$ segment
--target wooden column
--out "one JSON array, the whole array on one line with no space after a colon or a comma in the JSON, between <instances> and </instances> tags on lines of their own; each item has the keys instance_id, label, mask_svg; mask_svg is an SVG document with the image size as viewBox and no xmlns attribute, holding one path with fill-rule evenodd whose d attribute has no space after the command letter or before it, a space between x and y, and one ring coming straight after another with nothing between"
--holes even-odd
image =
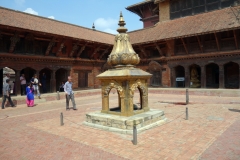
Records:
<instances>
[{"instance_id":1,"label":"wooden column","mask_svg":"<svg viewBox=\"0 0 240 160\"><path fill-rule=\"evenodd\" d=\"M53 70L51 74L51 78L50 82L51 86L51 92L56 92L56 77L55 73L56 75L56 70Z\"/></svg>"},{"instance_id":2,"label":"wooden column","mask_svg":"<svg viewBox=\"0 0 240 160\"><path fill-rule=\"evenodd\" d=\"M184 67L185 71L185 88L189 88L190 84L190 78L189 71L189 67L187 66L188 67Z\"/></svg>"},{"instance_id":3,"label":"wooden column","mask_svg":"<svg viewBox=\"0 0 240 160\"><path fill-rule=\"evenodd\" d=\"M205 66L201 66L201 88L206 88L206 70Z\"/></svg>"},{"instance_id":4,"label":"wooden column","mask_svg":"<svg viewBox=\"0 0 240 160\"><path fill-rule=\"evenodd\" d=\"M170 76L171 82L171 87L176 87L176 83L174 82L176 82L176 78L175 71L173 67L170 68L170 72L171 78Z\"/></svg>"},{"instance_id":5,"label":"wooden column","mask_svg":"<svg viewBox=\"0 0 240 160\"><path fill-rule=\"evenodd\" d=\"M222 65L219 65L219 88L225 88L224 81L224 65L220 64Z\"/></svg>"},{"instance_id":6,"label":"wooden column","mask_svg":"<svg viewBox=\"0 0 240 160\"><path fill-rule=\"evenodd\" d=\"M93 87L96 88L97 88L96 79L97 81L96 76L97 76L96 71L97 68L94 66L93 69L92 73L93 71L92 75L93 73Z\"/></svg>"},{"instance_id":7,"label":"wooden column","mask_svg":"<svg viewBox=\"0 0 240 160\"><path fill-rule=\"evenodd\" d=\"M240 63L239 65L239 90L240 88Z\"/></svg>"},{"instance_id":8,"label":"wooden column","mask_svg":"<svg viewBox=\"0 0 240 160\"><path fill-rule=\"evenodd\" d=\"M21 94L21 87L20 78L20 74L21 70L16 70L15 75L15 85L14 83L15 89L15 94L18 96L22 95Z\"/></svg>"}]
</instances>

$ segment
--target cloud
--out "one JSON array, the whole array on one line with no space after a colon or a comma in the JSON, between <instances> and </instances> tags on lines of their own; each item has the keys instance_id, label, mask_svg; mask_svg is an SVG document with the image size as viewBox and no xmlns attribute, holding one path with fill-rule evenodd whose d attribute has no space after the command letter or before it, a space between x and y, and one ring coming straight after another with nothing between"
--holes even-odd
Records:
<instances>
[{"instance_id":1,"label":"cloud","mask_svg":"<svg viewBox=\"0 0 240 160\"><path fill-rule=\"evenodd\" d=\"M14 2L18 5L23 5L25 2L25 0L14 0Z\"/></svg>"},{"instance_id":2,"label":"cloud","mask_svg":"<svg viewBox=\"0 0 240 160\"><path fill-rule=\"evenodd\" d=\"M56 18L54 16L50 16L47 18L54 19Z\"/></svg>"},{"instance_id":3,"label":"cloud","mask_svg":"<svg viewBox=\"0 0 240 160\"><path fill-rule=\"evenodd\" d=\"M109 28L113 26L116 26L118 22L116 19L109 18L107 19L102 18L98 18L94 23L96 27L101 28Z\"/></svg>"},{"instance_id":4,"label":"cloud","mask_svg":"<svg viewBox=\"0 0 240 160\"><path fill-rule=\"evenodd\" d=\"M103 31L109 33L113 34L117 34L118 33L115 28L115 30L108 28Z\"/></svg>"},{"instance_id":5,"label":"cloud","mask_svg":"<svg viewBox=\"0 0 240 160\"><path fill-rule=\"evenodd\" d=\"M35 11L31 8L27 8L24 12L35 15L38 15L38 12Z\"/></svg>"},{"instance_id":6,"label":"cloud","mask_svg":"<svg viewBox=\"0 0 240 160\"><path fill-rule=\"evenodd\" d=\"M117 23L118 25L118 21L117 19L107 18L108 19L102 18L98 18L98 19L94 21L94 23L97 31L98 30L99 30L113 34L117 34L117 31L116 30L118 26Z\"/></svg>"}]
</instances>

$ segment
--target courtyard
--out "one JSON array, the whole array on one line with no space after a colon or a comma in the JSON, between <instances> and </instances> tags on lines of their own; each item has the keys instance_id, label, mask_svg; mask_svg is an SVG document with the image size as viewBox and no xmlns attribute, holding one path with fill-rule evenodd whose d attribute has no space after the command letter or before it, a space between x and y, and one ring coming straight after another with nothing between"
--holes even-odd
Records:
<instances>
[{"instance_id":1,"label":"courtyard","mask_svg":"<svg viewBox=\"0 0 240 160\"><path fill-rule=\"evenodd\" d=\"M150 89L149 96L149 107L152 109L159 109L164 111L167 119L166 123L145 131L138 134L138 144L133 146L132 139L132 135L121 134L98 129L83 125L85 118L85 114L88 113L101 110L101 94L87 94L93 90L85 91L87 96L76 97L77 111L72 110L68 111L65 110L65 99L38 103L36 100L36 106L32 108L27 108L25 104L21 104L14 108L8 107L4 110L0 110L0 126L1 130L0 139L0 159L5 160L33 160L31 159L56 160L74 159L81 160L116 160L120 159L143 160L182 159L180 160L197 159L206 160L219 159L227 159L236 160L240 158L240 142L239 138L240 132L240 98L236 96L231 97L202 95L190 95L190 103L186 106L185 104L185 94L159 94ZM115 93L111 91L110 100L110 108L117 105L117 97ZM64 118L64 125L60 127L60 114L62 111ZM186 121L186 108L187 106L189 111L189 119ZM138 105L138 98L134 98L134 102ZM136 93L134 97L139 97Z\"/></svg>"}]
</instances>

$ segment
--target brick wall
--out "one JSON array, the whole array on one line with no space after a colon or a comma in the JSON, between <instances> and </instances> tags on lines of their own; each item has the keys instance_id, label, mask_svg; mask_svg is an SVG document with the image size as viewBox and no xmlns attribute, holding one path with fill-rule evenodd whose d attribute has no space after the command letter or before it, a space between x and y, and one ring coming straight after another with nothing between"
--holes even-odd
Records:
<instances>
[{"instance_id":1,"label":"brick wall","mask_svg":"<svg viewBox=\"0 0 240 160\"><path fill-rule=\"evenodd\" d=\"M162 86L165 87L170 87L171 85L170 73L170 69L167 64L162 64L162 69L163 67L162 74Z\"/></svg>"},{"instance_id":2,"label":"brick wall","mask_svg":"<svg viewBox=\"0 0 240 160\"><path fill-rule=\"evenodd\" d=\"M159 16L160 14L159 18L159 22L163 22L164 21L170 20L170 2L171 1L167 0L166 1L159 3Z\"/></svg>"}]
</instances>

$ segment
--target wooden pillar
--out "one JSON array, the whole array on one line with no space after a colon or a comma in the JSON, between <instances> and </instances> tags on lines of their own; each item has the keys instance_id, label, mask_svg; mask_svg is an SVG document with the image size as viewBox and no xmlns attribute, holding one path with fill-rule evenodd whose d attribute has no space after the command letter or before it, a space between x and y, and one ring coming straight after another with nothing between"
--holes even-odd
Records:
<instances>
[{"instance_id":1,"label":"wooden pillar","mask_svg":"<svg viewBox=\"0 0 240 160\"><path fill-rule=\"evenodd\" d=\"M15 94L18 96L22 95L21 94L21 87L20 78L20 74L21 70L16 70L15 75L15 85L14 83L15 89Z\"/></svg>"},{"instance_id":2,"label":"wooden pillar","mask_svg":"<svg viewBox=\"0 0 240 160\"><path fill-rule=\"evenodd\" d=\"M222 65L219 65L219 88L225 88L224 81L224 77L225 79L224 74L224 65L220 64Z\"/></svg>"},{"instance_id":3,"label":"wooden pillar","mask_svg":"<svg viewBox=\"0 0 240 160\"><path fill-rule=\"evenodd\" d=\"M172 66L170 69L170 74L171 78L170 76L171 83L171 87L176 87L176 82L175 84L176 81L175 70Z\"/></svg>"},{"instance_id":4,"label":"wooden pillar","mask_svg":"<svg viewBox=\"0 0 240 160\"><path fill-rule=\"evenodd\" d=\"M205 66L201 66L201 88L206 88L206 70Z\"/></svg>"},{"instance_id":5,"label":"wooden pillar","mask_svg":"<svg viewBox=\"0 0 240 160\"><path fill-rule=\"evenodd\" d=\"M51 78L50 82L51 86L51 92L56 92L56 77L55 73L56 75L56 70L53 70L51 73Z\"/></svg>"},{"instance_id":6,"label":"wooden pillar","mask_svg":"<svg viewBox=\"0 0 240 160\"><path fill-rule=\"evenodd\" d=\"M240 88L240 63L239 65L239 90Z\"/></svg>"},{"instance_id":7,"label":"wooden pillar","mask_svg":"<svg viewBox=\"0 0 240 160\"><path fill-rule=\"evenodd\" d=\"M185 71L185 88L189 88L190 82L189 69L189 67L184 67Z\"/></svg>"}]
</instances>

